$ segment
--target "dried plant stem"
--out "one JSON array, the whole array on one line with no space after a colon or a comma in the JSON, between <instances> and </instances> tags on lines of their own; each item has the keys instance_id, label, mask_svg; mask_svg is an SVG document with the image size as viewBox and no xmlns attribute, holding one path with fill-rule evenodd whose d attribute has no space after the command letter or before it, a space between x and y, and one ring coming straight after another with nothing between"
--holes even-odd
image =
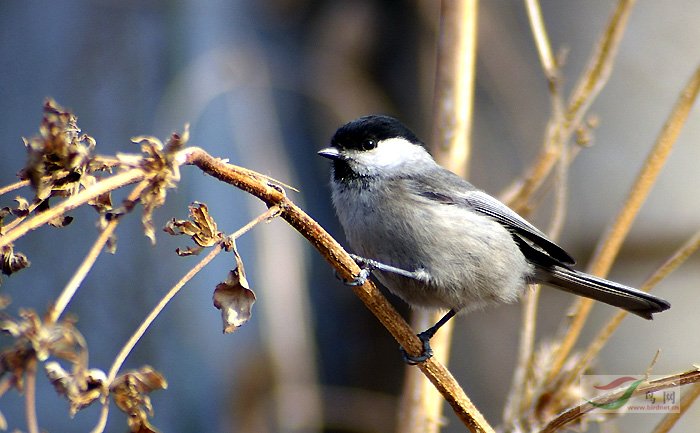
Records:
<instances>
[{"instance_id":1,"label":"dried plant stem","mask_svg":"<svg viewBox=\"0 0 700 433\"><path fill-rule=\"evenodd\" d=\"M28 433L39 433L38 419L36 409L36 385L37 363L37 359L33 357L28 360L26 365L25 376L25 410Z\"/></svg>"},{"instance_id":2,"label":"dried plant stem","mask_svg":"<svg viewBox=\"0 0 700 433\"><path fill-rule=\"evenodd\" d=\"M184 286L188 282L199 272L205 267L220 253L224 250L223 244L219 243L196 265L172 287L151 311L120 351L113 362L108 374L107 383L111 383L115 378L119 370L130 353L149 327L172 299ZM275 206L271 206L268 210L249 222L230 236L231 238L236 239L256 225L273 217L279 213L279 208ZM104 431L105 426L109 409L108 400L105 398L103 406L98 424L93 428L92 433L99 433Z\"/></svg>"},{"instance_id":3,"label":"dried plant stem","mask_svg":"<svg viewBox=\"0 0 700 433\"><path fill-rule=\"evenodd\" d=\"M30 184L29 180L22 180L24 181L19 181L1 188L0 189L0 196L13 191L21 188Z\"/></svg>"},{"instance_id":4,"label":"dried plant stem","mask_svg":"<svg viewBox=\"0 0 700 433\"><path fill-rule=\"evenodd\" d=\"M442 0L441 7L440 36L438 43L438 55L434 96L434 103L432 153L436 160L461 176L466 177L470 151L469 140L471 136L475 74L478 0Z\"/></svg>"},{"instance_id":5,"label":"dried plant stem","mask_svg":"<svg viewBox=\"0 0 700 433\"><path fill-rule=\"evenodd\" d=\"M38 200L38 202L34 202L28 205L27 211L26 215L21 216L17 217L2 228L2 232L6 233L12 230L23 221L27 219L30 214L43 202Z\"/></svg>"},{"instance_id":6,"label":"dried plant stem","mask_svg":"<svg viewBox=\"0 0 700 433\"><path fill-rule=\"evenodd\" d=\"M281 190L259 175L224 162L207 154L204 150L197 148L183 149L178 157L181 163L194 165L213 177L230 184L259 198L269 206L278 205L281 212L280 216L309 241L317 250L336 270L341 278L350 280L360 272L359 267L335 240L315 221L288 199ZM430 359L418 366L446 399L462 422L473 432L492 432L494 431L474 406L459 385L445 367L434 360ZM361 286L353 287L354 292L400 344L412 355L419 355L423 347L413 331L372 282L368 282Z\"/></svg>"},{"instance_id":7,"label":"dried plant stem","mask_svg":"<svg viewBox=\"0 0 700 433\"><path fill-rule=\"evenodd\" d=\"M601 38L598 42L587 67L573 91L561 123L557 122L554 129L556 133L547 135L556 137L557 143L551 143L549 139L545 141L542 151L523 181L511 187L503 195L505 201L518 212L527 211L527 203L549 175L559 159L562 148L561 144L568 143L576 129L586 114L588 109L609 79L619 46L627 21L635 0L620 0ZM531 25L535 34L538 50L544 69L556 64L551 57L551 49L545 48L544 28L538 5L531 1L532 5L527 4ZM556 88L557 80L550 81L550 89ZM545 69L545 73L548 77L555 70Z\"/></svg>"},{"instance_id":8,"label":"dried plant stem","mask_svg":"<svg viewBox=\"0 0 700 433\"><path fill-rule=\"evenodd\" d=\"M675 425L678 420L685 414L687 410L700 395L700 381L691 386L689 390L681 396L680 405L680 409L678 413L668 413L659 423L651 433L668 433Z\"/></svg>"},{"instance_id":9,"label":"dried plant stem","mask_svg":"<svg viewBox=\"0 0 700 433\"><path fill-rule=\"evenodd\" d=\"M564 142L560 143L559 159L557 164L555 173L554 196L554 207L551 220L547 232L550 238L554 240L558 240L563 229L567 213L568 191L569 167L571 161L569 157L569 145ZM553 95L553 105L559 105L560 99L555 95ZM561 116L555 114L554 117Z\"/></svg>"},{"instance_id":10,"label":"dried plant stem","mask_svg":"<svg viewBox=\"0 0 700 433\"><path fill-rule=\"evenodd\" d=\"M593 274L604 277L609 271L630 228L642 205L648 196L676 141L700 90L700 69L698 67L682 92L662 130L654 146L651 150L622 208L610 226L605 232L592 260L589 271ZM548 382L553 382L561 369L570 352L580 335L593 303L591 299L578 298L574 308L573 319L570 323L554 358L548 377Z\"/></svg>"},{"instance_id":11,"label":"dried plant stem","mask_svg":"<svg viewBox=\"0 0 700 433\"><path fill-rule=\"evenodd\" d=\"M231 238L236 239L246 233L251 229L258 224L269 220L279 215L280 209L277 205L269 206L269 209L255 218L239 229L230 236Z\"/></svg>"},{"instance_id":12,"label":"dried plant stem","mask_svg":"<svg viewBox=\"0 0 700 433\"><path fill-rule=\"evenodd\" d=\"M116 219L109 222L105 229L101 232L81 264L75 272L70 280L66 285L54 304L49 307L47 321L50 323L55 323L63 312L92 267L118 224Z\"/></svg>"},{"instance_id":13,"label":"dried plant stem","mask_svg":"<svg viewBox=\"0 0 700 433\"><path fill-rule=\"evenodd\" d=\"M540 61L548 81L553 82L558 79L558 66L552 51L551 46L542 15L539 0L525 0L525 4L528 17L533 34Z\"/></svg>"},{"instance_id":14,"label":"dried plant stem","mask_svg":"<svg viewBox=\"0 0 700 433\"><path fill-rule=\"evenodd\" d=\"M156 318L173 298L182 288L190 280L219 254L224 249L220 242L194 267L173 286L151 311L122 348L111 365L106 383L109 384L113 382L119 370L132 350L140 339ZM93 428L92 433L99 433L103 432L105 427L109 410L109 401L105 396L101 413L97 425ZM110 388L106 385L105 389Z\"/></svg>"},{"instance_id":15,"label":"dried plant stem","mask_svg":"<svg viewBox=\"0 0 700 433\"><path fill-rule=\"evenodd\" d=\"M629 313L623 310L619 310L601 330L589 345L576 365L568 374L558 387L559 390L567 389L567 385L574 383L585 368L587 368L596 357L623 320ZM673 272L681 265L695 252L700 248L700 231L699 231L687 241L668 259L641 285L640 289L644 291L648 291ZM553 398L557 398L556 393Z\"/></svg>"},{"instance_id":16,"label":"dried plant stem","mask_svg":"<svg viewBox=\"0 0 700 433\"><path fill-rule=\"evenodd\" d=\"M1 378L0 379L0 397L2 397L5 393L9 389L12 387L14 378L12 378L9 376L5 376Z\"/></svg>"},{"instance_id":17,"label":"dried plant stem","mask_svg":"<svg viewBox=\"0 0 700 433\"><path fill-rule=\"evenodd\" d=\"M652 381L646 381L641 383L633 392L632 396L642 395L648 392L653 392L681 385L700 382L700 370L695 369L683 373L671 375ZM543 428L539 433L552 433L557 431L562 427L586 414L596 408L593 404L587 402L571 408L560 414ZM592 402L598 404L604 404L618 400L627 390L623 389L611 393L595 398Z\"/></svg>"},{"instance_id":18,"label":"dried plant stem","mask_svg":"<svg viewBox=\"0 0 700 433\"><path fill-rule=\"evenodd\" d=\"M63 312L90 270L91 270L99 255L103 250L105 245L113 234L119 222L120 218L115 218L109 221L98 237L90 250L57 299L48 311L48 323L55 323ZM148 182L143 181L128 195L127 202L133 203L139 198L144 189L148 186Z\"/></svg>"},{"instance_id":19,"label":"dried plant stem","mask_svg":"<svg viewBox=\"0 0 700 433\"><path fill-rule=\"evenodd\" d=\"M470 141L472 126L477 30L477 18L478 0L442 0L434 96L432 154L439 163L466 179L471 146ZM442 427L443 399L433 386L415 369L407 367L396 431L404 433L437 433ZM431 341L437 361L446 364L449 359L454 320L442 326L439 332ZM413 311L412 322L415 329L425 329L438 321L445 312Z\"/></svg>"},{"instance_id":20,"label":"dried plant stem","mask_svg":"<svg viewBox=\"0 0 700 433\"><path fill-rule=\"evenodd\" d=\"M109 402L106 396L104 396L102 402L103 403L98 420L95 426L91 431L91 433L103 433L106 426L107 420L109 413Z\"/></svg>"},{"instance_id":21,"label":"dried plant stem","mask_svg":"<svg viewBox=\"0 0 700 433\"><path fill-rule=\"evenodd\" d=\"M549 155L554 162L558 161L558 167L555 188L555 206L548 234L554 239L558 238L566 215L568 167L570 162L568 155L568 145L562 138L562 130L565 124L564 105L560 90L560 71L552 50L547 31L542 16L539 0L524 0L531 28L544 74L548 81L552 107L552 112L547 126L544 144L544 149L550 149ZM536 392L531 383L531 377L536 331L537 309L540 290L540 286L532 286L531 290L527 292L522 301L522 316L519 340L518 356L507 403L504 409L503 419L507 429L514 430L520 414L531 404L532 397ZM544 168L549 165L549 158L547 164L540 167ZM530 209L519 209L524 212Z\"/></svg>"},{"instance_id":22,"label":"dried plant stem","mask_svg":"<svg viewBox=\"0 0 700 433\"><path fill-rule=\"evenodd\" d=\"M594 99L593 95L599 94L610 76L619 45L626 28L626 24L636 0L619 0L602 38L598 43L584 74L578 82L570 98L567 113L570 128L580 123Z\"/></svg>"},{"instance_id":23,"label":"dried plant stem","mask_svg":"<svg viewBox=\"0 0 700 433\"><path fill-rule=\"evenodd\" d=\"M104 193L115 190L129 184L143 180L146 175L144 171L139 168L134 168L107 178L96 183L90 187L63 201L46 211L36 215L26 220L21 224L0 237L0 248L15 241L30 231L38 228L46 224L54 218L82 205Z\"/></svg>"},{"instance_id":24,"label":"dried plant stem","mask_svg":"<svg viewBox=\"0 0 700 433\"><path fill-rule=\"evenodd\" d=\"M222 245L218 244L195 266L173 286L151 311L146 317L115 358L109 371L107 383L111 383L129 354L146 331L157 317L172 299L182 288L187 283L200 271L214 259L223 249Z\"/></svg>"},{"instance_id":25,"label":"dried plant stem","mask_svg":"<svg viewBox=\"0 0 700 433\"><path fill-rule=\"evenodd\" d=\"M221 243L213 247L212 251L198 263L173 286L151 311L124 346L116 357L109 371L107 383L111 383L128 355L156 318L173 298L184 286L188 282L199 272L211 262L223 249L223 245ZM271 206L268 210L251 221L230 236L235 239L248 231L257 224L267 220L274 216L280 211L276 206Z\"/></svg>"},{"instance_id":26,"label":"dried plant stem","mask_svg":"<svg viewBox=\"0 0 700 433\"><path fill-rule=\"evenodd\" d=\"M526 292L522 299L523 304L517 360L510 390L508 396L508 400L505 406L503 415L504 423L507 427L513 427L525 407L530 404L527 395L529 390L527 385L532 366L535 342L537 310L540 291L540 285L532 285L530 290ZM510 428L507 430L514 430Z\"/></svg>"},{"instance_id":27,"label":"dried plant stem","mask_svg":"<svg viewBox=\"0 0 700 433\"><path fill-rule=\"evenodd\" d=\"M0 196L13 191L21 188L30 185L30 180L22 180L0 188ZM112 167L116 166L121 163L118 158L112 158L100 156L95 157L95 162L104 166L105 167ZM48 179L49 177L48 175L41 179Z\"/></svg>"}]
</instances>

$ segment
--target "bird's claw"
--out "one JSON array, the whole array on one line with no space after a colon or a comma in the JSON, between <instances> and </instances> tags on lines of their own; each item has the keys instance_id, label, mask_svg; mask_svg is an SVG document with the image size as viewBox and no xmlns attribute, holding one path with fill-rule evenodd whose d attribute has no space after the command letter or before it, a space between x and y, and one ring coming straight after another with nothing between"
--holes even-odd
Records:
<instances>
[{"instance_id":1,"label":"bird's claw","mask_svg":"<svg viewBox=\"0 0 700 433\"><path fill-rule=\"evenodd\" d=\"M430 345L430 339L433 335L429 335L425 332L421 332L423 333L417 334L422 343L422 350L421 354L417 356L409 355L402 346L399 349L402 355L404 361L409 365L416 365L425 362L433 356L433 351Z\"/></svg>"},{"instance_id":2,"label":"bird's claw","mask_svg":"<svg viewBox=\"0 0 700 433\"><path fill-rule=\"evenodd\" d=\"M342 281L345 285L353 287L358 286L364 285L367 281L371 273L375 269L374 261L353 254L349 254L352 259L361 267L359 274L351 280L347 280L338 276L337 271L336 272L336 277Z\"/></svg>"},{"instance_id":3,"label":"bird's claw","mask_svg":"<svg viewBox=\"0 0 700 433\"><path fill-rule=\"evenodd\" d=\"M352 280L347 280L343 279L343 283L348 286L354 287L357 286L361 286L365 284L369 277L371 270L367 268L362 268L357 276Z\"/></svg>"},{"instance_id":4,"label":"bird's claw","mask_svg":"<svg viewBox=\"0 0 700 433\"><path fill-rule=\"evenodd\" d=\"M374 261L354 254L349 254L352 259L359 265L361 269L360 272L353 280L349 281L344 280L345 284L352 287L357 286L361 286L365 284L371 273L375 268L376 266Z\"/></svg>"}]
</instances>

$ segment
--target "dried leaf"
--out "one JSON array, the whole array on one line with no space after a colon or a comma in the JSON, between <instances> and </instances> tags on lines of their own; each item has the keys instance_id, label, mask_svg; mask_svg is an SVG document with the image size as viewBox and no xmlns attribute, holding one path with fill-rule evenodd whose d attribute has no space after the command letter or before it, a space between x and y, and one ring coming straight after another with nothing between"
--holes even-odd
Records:
<instances>
[{"instance_id":1,"label":"dried leaf","mask_svg":"<svg viewBox=\"0 0 700 433\"><path fill-rule=\"evenodd\" d=\"M185 145L185 140L189 137L186 125L186 130L182 137L174 133L165 148L161 141L154 137L148 136L140 136L132 138L132 142L140 144L143 155L136 158L131 157L131 163L146 171L150 180L149 185L141 192L140 201L144 208L142 219L145 234L155 244L155 231L152 218L154 210L162 205L165 201L167 189L175 187L180 178L179 166L175 161L175 157L180 148ZM125 161L129 159L127 155L119 155L120 160Z\"/></svg>"},{"instance_id":2,"label":"dried leaf","mask_svg":"<svg viewBox=\"0 0 700 433\"><path fill-rule=\"evenodd\" d=\"M104 394L107 378L105 373L99 369L81 370L75 371L72 375L63 369L58 362L46 362L45 369L47 376L58 393L65 396L69 400L70 406L70 416L72 417L80 410L88 406L98 399Z\"/></svg>"},{"instance_id":3,"label":"dried leaf","mask_svg":"<svg viewBox=\"0 0 700 433\"><path fill-rule=\"evenodd\" d=\"M153 409L151 403L150 398L147 394L155 390L167 388L167 383L164 377L150 366L145 366L138 370L132 370L121 375L116 378L110 387L110 391L113 396L115 403L121 410L127 414L129 427L132 432L158 432L149 422L148 417L153 415Z\"/></svg>"},{"instance_id":4,"label":"dried leaf","mask_svg":"<svg viewBox=\"0 0 700 433\"><path fill-rule=\"evenodd\" d=\"M183 256L199 254L204 247L209 247L214 245L221 241L223 234L219 231L216 223L209 213L206 204L197 202L193 202L189 207L190 220L179 220L173 219L167 223L163 230L172 235L189 235L200 248L193 248L189 247L185 250L176 250L178 255Z\"/></svg>"},{"instance_id":5,"label":"dried leaf","mask_svg":"<svg viewBox=\"0 0 700 433\"><path fill-rule=\"evenodd\" d=\"M14 386L21 387L21 378L24 374L28 362L33 359L43 361L51 357L67 360L73 365L73 376L87 378L87 353L86 344L84 339L72 322L65 320L54 323L47 323L42 321L40 316L31 310L21 310L19 320L3 315L0 321L0 331L7 334L15 340L13 345L0 352L0 377L8 372L14 375ZM80 389L86 389L86 385Z\"/></svg>"},{"instance_id":6,"label":"dried leaf","mask_svg":"<svg viewBox=\"0 0 700 433\"><path fill-rule=\"evenodd\" d=\"M189 247L189 245L186 249L182 250L180 248L176 248L176 254L181 257L191 256L200 254L203 249L203 247Z\"/></svg>"},{"instance_id":7,"label":"dried leaf","mask_svg":"<svg viewBox=\"0 0 700 433\"><path fill-rule=\"evenodd\" d=\"M11 207L7 206L0 209L0 227L4 226L4 218L10 215L20 218L26 217L30 213L29 207L29 203L24 197L18 196L14 199L17 203L17 207Z\"/></svg>"},{"instance_id":8,"label":"dried leaf","mask_svg":"<svg viewBox=\"0 0 700 433\"><path fill-rule=\"evenodd\" d=\"M221 311L224 333L232 333L239 327L243 325L250 319L252 306L256 299L255 293L250 288L245 276L245 272L241 258L233 244L233 250L236 262L236 268L230 272L226 281L218 284L215 289L213 296L214 306Z\"/></svg>"},{"instance_id":9,"label":"dried leaf","mask_svg":"<svg viewBox=\"0 0 700 433\"><path fill-rule=\"evenodd\" d=\"M0 208L0 228L4 227L5 223L4 222L5 217L6 217L12 214L12 209L9 207L2 207L4 208Z\"/></svg>"},{"instance_id":10,"label":"dried leaf","mask_svg":"<svg viewBox=\"0 0 700 433\"><path fill-rule=\"evenodd\" d=\"M94 156L95 140L86 134L81 134L81 130L77 125L77 117L59 106L55 101L48 99L44 106L44 115L39 130L39 134L24 141L28 154L28 161L24 168L19 174L20 178L29 180L36 191L36 195L39 200L44 200L52 196L60 196L65 197L73 195L79 191L81 178L91 170L90 164Z\"/></svg>"},{"instance_id":11,"label":"dried leaf","mask_svg":"<svg viewBox=\"0 0 700 433\"><path fill-rule=\"evenodd\" d=\"M19 345L15 345L0 352L0 378L2 378L6 373L12 376L11 382L12 386L22 391L23 387L23 380L26 369L26 367L31 359L34 359L35 355L33 351L28 347ZM4 325L0 329L5 329Z\"/></svg>"},{"instance_id":12,"label":"dried leaf","mask_svg":"<svg viewBox=\"0 0 700 433\"><path fill-rule=\"evenodd\" d=\"M51 357L68 361L71 365L71 372L66 371L57 361L47 362L45 366L46 373L58 393L65 396L69 400L71 417L80 409L89 405L106 393L106 374L100 370L88 368L88 355L85 340L71 321L65 320L56 323L44 322L34 311L26 310L20 312L20 319L13 319L5 315L0 323L0 330L12 337L15 341L12 346L0 352L0 377L7 373L12 374L12 385L21 390L23 385L22 381L30 361L35 360L44 361Z\"/></svg>"},{"instance_id":13,"label":"dried leaf","mask_svg":"<svg viewBox=\"0 0 700 433\"><path fill-rule=\"evenodd\" d=\"M73 221L73 217L68 216L63 214L58 214L50 220L49 220L48 224L54 227L60 228L69 225ZM39 204L35 209L37 213L49 212L50 210L49 198L47 198L39 203Z\"/></svg>"},{"instance_id":14,"label":"dried leaf","mask_svg":"<svg viewBox=\"0 0 700 433\"><path fill-rule=\"evenodd\" d=\"M6 275L10 275L31 265L31 263L24 254L16 252L11 244L0 248L0 265L2 274Z\"/></svg>"},{"instance_id":15,"label":"dried leaf","mask_svg":"<svg viewBox=\"0 0 700 433\"><path fill-rule=\"evenodd\" d=\"M12 214L17 217L26 217L29 213L29 204L28 200L21 196L17 196L14 200L17 202L17 206L11 210Z\"/></svg>"}]
</instances>

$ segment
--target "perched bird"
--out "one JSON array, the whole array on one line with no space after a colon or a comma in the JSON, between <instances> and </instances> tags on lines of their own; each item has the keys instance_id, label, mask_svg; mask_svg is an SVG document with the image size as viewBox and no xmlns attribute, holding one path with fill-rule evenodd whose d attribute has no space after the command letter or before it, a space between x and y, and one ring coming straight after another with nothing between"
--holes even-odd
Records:
<instances>
[{"instance_id":1,"label":"perched bird","mask_svg":"<svg viewBox=\"0 0 700 433\"><path fill-rule=\"evenodd\" d=\"M349 122L335 132L328 147L317 153L332 161L331 177L332 201L356 260L363 270L355 283L362 284L371 271L384 286L413 306L446 309L448 313L432 327L418 335L423 343L423 353L417 357L408 357L407 362L421 362L432 356L429 340L439 328L458 312L477 309L492 304L513 302L518 299L527 284L541 283L624 309L645 319L652 319L652 314L671 308L666 301L636 289L572 269L574 259L539 230L504 204L436 163L413 132L394 118L380 115L369 115Z\"/></svg>"}]
</instances>

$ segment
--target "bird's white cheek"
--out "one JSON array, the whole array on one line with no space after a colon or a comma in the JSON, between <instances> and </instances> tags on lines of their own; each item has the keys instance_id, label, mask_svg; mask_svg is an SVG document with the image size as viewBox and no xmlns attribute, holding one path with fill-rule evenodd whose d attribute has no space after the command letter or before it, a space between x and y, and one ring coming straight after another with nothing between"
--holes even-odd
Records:
<instances>
[{"instance_id":1,"label":"bird's white cheek","mask_svg":"<svg viewBox=\"0 0 700 433\"><path fill-rule=\"evenodd\" d=\"M422 148L403 139L394 138L381 141L376 149L369 151L362 152L356 156L357 161L361 164L367 167L372 167L383 170L388 170L409 163L426 153Z\"/></svg>"},{"instance_id":2,"label":"bird's white cheek","mask_svg":"<svg viewBox=\"0 0 700 433\"><path fill-rule=\"evenodd\" d=\"M389 170L399 165L399 164L403 162L394 155L393 157L382 151L364 152L356 157L357 162L362 166L370 170L379 170L384 171Z\"/></svg>"}]
</instances>

